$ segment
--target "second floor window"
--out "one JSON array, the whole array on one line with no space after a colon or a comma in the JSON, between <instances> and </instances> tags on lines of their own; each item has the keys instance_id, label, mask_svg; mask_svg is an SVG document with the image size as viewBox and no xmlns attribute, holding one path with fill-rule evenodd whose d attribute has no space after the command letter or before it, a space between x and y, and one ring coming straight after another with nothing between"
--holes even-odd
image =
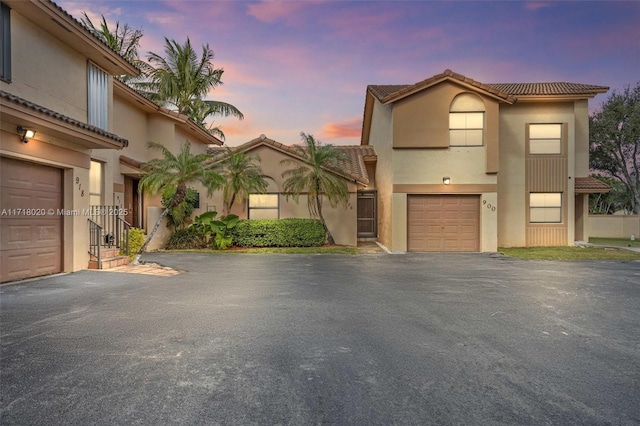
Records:
<instances>
[{"instance_id":1,"label":"second floor window","mask_svg":"<svg viewBox=\"0 0 640 426\"><path fill-rule=\"evenodd\" d=\"M484 126L484 114L485 108L484 103L481 98L474 94L470 93L461 93L455 97L451 103L449 110L449 124L450 146L483 146Z\"/></svg>"},{"instance_id":2,"label":"second floor window","mask_svg":"<svg viewBox=\"0 0 640 426\"><path fill-rule=\"evenodd\" d=\"M529 124L529 154L556 154L558 155L562 153L562 124Z\"/></svg>"},{"instance_id":3,"label":"second floor window","mask_svg":"<svg viewBox=\"0 0 640 426\"><path fill-rule=\"evenodd\" d=\"M9 82L11 79L11 39L10 16L10 8L3 3L0 3L0 79Z\"/></svg>"},{"instance_id":4,"label":"second floor window","mask_svg":"<svg viewBox=\"0 0 640 426\"><path fill-rule=\"evenodd\" d=\"M108 74L93 64L88 62L87 72L88 76L88 123L104 130L108 130Z\"/></svg>"}]
</instances>

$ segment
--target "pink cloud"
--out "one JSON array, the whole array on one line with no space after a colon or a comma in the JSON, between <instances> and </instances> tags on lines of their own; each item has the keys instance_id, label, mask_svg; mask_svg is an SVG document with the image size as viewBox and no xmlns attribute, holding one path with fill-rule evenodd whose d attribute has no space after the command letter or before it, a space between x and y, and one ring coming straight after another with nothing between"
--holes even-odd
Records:
<instances>
[{"instance_id":1,"label":"pink cloud","mask_svg":"<svg viewBox=\"0 0 640 426\"><path fill-rule=\"evenodd\" d=\"M287 24L288 25L295 25L299 23L301 15L300 11L305 7L305 3L301 2L283 1L264 1L260 3L247 5L247 13L251 16L262 22L269 23L274 23L278 22Z\"/></svg>"},{"instance_id":2,"label":"pink cloud","mask_svg":"<svg viewBox=\"0 0 640 426\"><path fill-rule=\"evenodd\" d=\"M345 121L333 123L325 123L319 133L321 138L326 139L351 138L360 138L362 127L362 117L354 118Z\"/></svg>"},{"instance_id":3,"label":"pink cloud","mask_svg":"<svg viewBox=\"0 0 640 426\"><path fill-rule=\"evenodd\" d=\"M544 8L552 7L553 2L549 1L531 1L525 3L525 9L535 11Z\"/></svg>"}]
</instances>

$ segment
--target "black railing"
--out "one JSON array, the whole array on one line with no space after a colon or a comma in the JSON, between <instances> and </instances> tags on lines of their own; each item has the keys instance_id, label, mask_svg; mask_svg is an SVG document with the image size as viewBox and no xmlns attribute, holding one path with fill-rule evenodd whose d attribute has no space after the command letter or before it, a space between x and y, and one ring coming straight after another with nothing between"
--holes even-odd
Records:
<instances>
[{"instance_id":1,"label":"black railing","mask_svg":"<svg viewBox=\"0 0 640 426\"><path fill-rule=\"evenodd\" d=\"M102 227L98 223L91 219L88 219L90 232L89 233L90 239L89 248L89 252L91 256L95 257L98 263L98 269L102 269L101 258L100 254L102 243L101 245L102 237Z\"/></svg>"},{"instance_id":2,"label":"black railing","mask_svg":"<svg viewBox=\"0 0 640 426\"><path fill-rule=\"evenodd\" d=\"M129 256L129 234L130 224L123 219L124 213L119 206L91 206L89 223L90 221L91 238L90 251L96 245L99 247L118 248Z\"/></svg>"}]
</instances>

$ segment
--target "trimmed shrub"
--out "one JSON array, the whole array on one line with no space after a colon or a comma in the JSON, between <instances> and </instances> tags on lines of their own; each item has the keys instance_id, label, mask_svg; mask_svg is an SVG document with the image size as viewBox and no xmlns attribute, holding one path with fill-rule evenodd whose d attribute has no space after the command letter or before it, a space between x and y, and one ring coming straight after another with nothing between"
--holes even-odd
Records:
<instances>
[{"instance_id":1,"label":"trimmed shrub","mask_svg":"<svg viewBox=\"0 0 640 426\"><path fill-rule=\"evenodd\" d=\"M243 220L239 222L232 232L233 236L233 245L241 247L303 247L322 246L325 242L326 238L326 234L321 222L319 220L291 218L285 219Z\"/></svg>"},{"instance_id":2,"label":"trimmed shrub","mask_svg":"<svg viewBox=\"0 0 640 426\"><path fill-rule=\"evenodd\" d=\"M132 262L138 253L140 249L144 243L145 239L145 232L143 229L130 227L129 232L129 257ZM121 249L121 255L126 255L125 251Z\"/></svg>"},{"instance_id":3,"label":"trimmed shrub","mask_svg":"<svg viewBox=\"0 0 640 426\"><path fill-rule=\"evenodd\" d=\"M180 229L172 232L167 243L166 248L170 250L175 249L191 249L206 248L207 244L206 237L194 227L188 227L190 228Z\"/></svg>"}]
</instances>

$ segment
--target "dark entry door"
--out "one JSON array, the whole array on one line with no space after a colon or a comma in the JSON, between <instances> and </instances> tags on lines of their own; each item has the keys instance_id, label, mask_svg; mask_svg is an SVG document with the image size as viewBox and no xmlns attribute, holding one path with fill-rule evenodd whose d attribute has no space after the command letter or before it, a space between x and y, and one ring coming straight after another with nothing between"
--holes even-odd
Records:
<instances>
[{"instance_id":1,"label":"dark entry door","mask_svg":"<svg viewBox=\"0 0 640 426\"><path fill-rule=\"evenodd\" d=\"M357 238L373 238L377 237L377 204L376 206L377 195L377 191L359 191L357 198Z\"/></svg>"}]
</instances>

